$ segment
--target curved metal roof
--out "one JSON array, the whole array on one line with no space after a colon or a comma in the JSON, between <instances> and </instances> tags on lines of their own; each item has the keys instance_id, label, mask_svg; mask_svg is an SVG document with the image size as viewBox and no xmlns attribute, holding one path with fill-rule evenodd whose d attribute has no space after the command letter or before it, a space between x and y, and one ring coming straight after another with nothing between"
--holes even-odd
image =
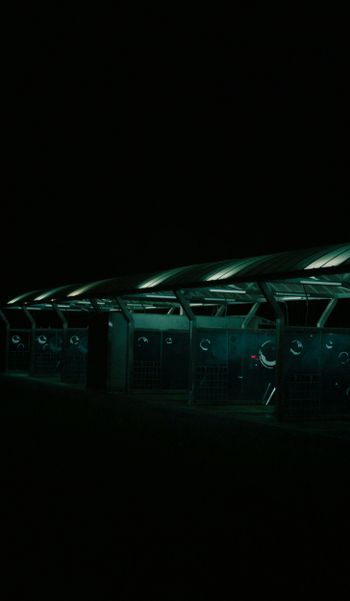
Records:
<instances>
[{"instance_id":1,"label":"curved metal roof","mask_svg":"<svg viewBox=\"0 0 350 601\"><path fill-rule=\"evenodd\" d=\"M111 297L127 293L140 293L148 291L156 291L202 287L218 284L222 286L228 284L252 281L266 281L284 278L305 277L335 273L345 273L350 272L350 243L342 244L303 250L291 251L254 257L244 258L179 267L145 275L121 277L101 280L88 283L66 285L52 289L37 290L23 294L8 301L9 305L56 300L69 300L98 297Z\"/></svg>"}]
</instances>

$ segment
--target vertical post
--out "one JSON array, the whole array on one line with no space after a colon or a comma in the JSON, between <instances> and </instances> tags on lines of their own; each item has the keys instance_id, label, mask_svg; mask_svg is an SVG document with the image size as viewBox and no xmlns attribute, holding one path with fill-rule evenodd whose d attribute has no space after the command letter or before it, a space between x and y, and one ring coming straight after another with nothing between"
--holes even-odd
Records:
<instances>
[{"instance_id":1,"label":"vertical post","mask_svg":"<svg viewBox=\"0 0 350 601\"><path fill-rule=\"evenodd\" d=\"M276 378L276 414L279 419L283 418L285 412L283 382L284 358L283 353L285 322L285 315L275 298L272 290L266 282L258 282L258 285L263 295L273 310L276 318L276 337L277 345Z\"/></svg>"},{"instance_id":2,"label":"vertical post","mask_svg":"<svg viewBox=\"0 0 350 601\"><path fill-rule=\"evenodd\" d=\"M219 317L224 315L227 309L227 305L225 304L221 304L223 305L218 305L216 310L214 311L214 315L215 317Z\"/></svg>"},{"instance_id":3,"label":"vertical post","mask_svg":"<svg viewBox=\"0 0 350 601\"><path fill-rule=\"evenodd\" d=\"M0 308L0 318L4 321L6 329L10 329L10 325L9 321L3 311Z\"/></svg>"},{"instance_id":4,"label":"vertical post","mask_svg":"<svg viewBox=\"0 0 350 601\"><path fill-rule=\"evenodd\" d=\"M242 330L248 328L251 322L255 316L259 308L260 304L261 303L257 302L253 304L248 313L243 320L241 326Z\"/></svg>"},{"instance_id":5,"label":"vertical post","mask_svg":"<svg viewBox=\"0 0 350 601\"><path fill-rule=\"evenodd\" d=\"M60 320L61 321L63 330L67 330L68 326L68 322L67 319L63 313L54 302L52 302L52 306Z\"/></svg>"},{"instance_id":6,"label":"vertical post","mask_svg":"<svg viewBox=\"0 0 350 601\"><path fill-rule=\"evenodd\" d=\"M196 326L196 319L194 314L186 298L185 298L183 290L174 290L174 293L180 304L180 306L187 317L189 321L189 396L188 401L189 405L193 405L194 401L195 375L195 368L194 355L195 351L194 346L194 334Z\"/></svg>"},{"instance_id":7,"label":"vertical post","mask_svg":"<svg viewBox=\"0 0 350 601\"><path fill-rule=\"evenodd\" d=\"M33 316L25 306L22 306L23 311L25 314L31 325L31 329L34 330L35 330L36 326L36 323Z\"/></svg>"},{"instance_id":8,"label":"vertical post","mask_svg":"<svg viewBox=\"0 0 350 601\"><path fill-rule=\"evenodd\" d=\"M134 326L134 322L132 314L127 307L123 299L119 297L115 297L115 300L121 311L124 317L127 322L128 334L128 341L126 353L126 362L127 366L126 381L126 393L129 394L131 389L131 380L133 361L133 342Z\"/></svg>"},{"instance_id":9,"label":"vertical post","mask_svg":"<svg viewBox=\"0 0 350 601\"><path fill-rule=\"evenodd\" d=\"M329 302L324 310L317 323L317 328L321 328L325 326L326 322L337 304L337 298L332 298Z\"/></svg>"},{"instance_id":10,"label":"vertical post","mask_svg":"<svg viewBox=\"0 0 350 601\"><path fill-rule=\"evenodd\" d=\"M60 369L61 379L64 379L65 366L66 358L66 353L68 346L68 322L66 317L61 310L60 310L55 302L52 302L52 306L55 312L59 318L62 324L63 334L63 342L61 351L60 355L59 364Z\"/></svg>"},{"instance_id":11,"label":"vertical post","mask_svg":"<svg viewBox=\"0 0 350 601\"><path fill-rule=\"evenodd\" d=\"M25 314L31 325L31 333L30 354L30 374L33 372L34 358L35 339L34 341L35 335L36 323L33 316L25 306L22 306L23 311Z\"/></svg>"},{"instance_id":12,"label":"vertical post","mask_svg":"<svg viewBox=\"0 0 350 601\"><path fill-rule=\"evenodd\" d=\"M0 308L0 319L4 322L6 335L5 333L5 340L4 357L3 370L6 371L8 370L8 363L9 343L10 327L10 323L3 311Z\"/></svg>"}]
</instances>

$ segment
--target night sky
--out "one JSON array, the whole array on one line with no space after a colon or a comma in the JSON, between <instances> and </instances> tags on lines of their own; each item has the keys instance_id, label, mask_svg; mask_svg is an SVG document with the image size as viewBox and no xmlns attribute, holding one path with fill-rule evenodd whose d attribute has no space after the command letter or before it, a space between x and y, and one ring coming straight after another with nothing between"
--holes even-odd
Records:
<instances>
[{"instance_id":1,"label":"night sky","mask_svg":"<svg viewBox=\"0 0 350 601\"><path fill-rule=\"evenodd\" d=\"M2 240L2 298L19 291L147 271L177 265L347 241L349 237L345 207L349 197L346 163L349 64L342 33L323 15L269 15L265 6L259 9L236 7L233 15L219 9L211 10L127 8L73 11L70 5L50 3L50 9L23 8L14 18L7 48L7 108L4 114L6 167L3 185Z\"/></svg>"}]
</instances>

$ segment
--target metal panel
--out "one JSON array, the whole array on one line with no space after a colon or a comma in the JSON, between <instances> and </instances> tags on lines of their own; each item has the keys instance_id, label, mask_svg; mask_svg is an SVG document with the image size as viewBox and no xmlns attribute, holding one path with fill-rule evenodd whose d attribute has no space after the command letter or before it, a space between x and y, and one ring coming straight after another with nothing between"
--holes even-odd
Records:
<instances>
[{"instance_id":1,"label":"metal panel","mask_svg":"<svg viewBox=\"0 0 350 601\"><path fill-rule=\"evenodd\" d=\"M122 392L127 392L129 383L129 358L132 354L130 351L130 345L129 341L131 338L132 324L128 320L129 315L125 313L110 312L108 322L108 377L108 383L107 388L109 391Z\"/></svg>"},{"instance_id":2,"label":"metal panel","mask_svg":"<svg viewBox=\"0 0 350 601\"><path fill-rule=\"evenodd\" d=\"M169 329L174 330L188 330L188 320L186 316L172 315L147 314L143 313L134 313L132 315L135 329L140 330L159 330L163 331Z\"/></svg>"},{"instance_id":3,"label":"metal panel","mask_svg":"<svg viewBox=\"0 0 350 601\"><path fill-rule=\"evenodd\" d=\"M194 342L195 358L195 377L194 400L204 403L227 403L229 399L229 383L228 360L228 332L224 330L202 329L195 330Z\"/></svg>"},{"instance_id":4,"label":"metal panel","mask_svg":"<svg viewBox=\"0 0 350 601\"><path fill-rule=\"evenodd\" d=\"M69 328L64 331L64 337L62 359L62 365L61 378L63 382L75 384L86 385L88 338L88 332L87 328Z\"/></svg>"},{"instance_id":5,"label":"metal panel","mask_svg":"<svg viewBox=\"0 0 350 601\"><path fill-rule=\"evenodd\" d=\"M162 357L161 366L162 388L168 390L184 390L188 389L189 383L189 333L169 330L162 333Z\"/></svg>"},{"instance_id":6,"label":"metal panel","mask_svg":"<svg viewBox=\"0 0 350 601\"><path fill-rule=\"evenodd\" d=\"M228 332L228 356L229 378L229 397L232 402L240 402L242 397L243 366L245 354L245 332L241 328L236 330L232 330Z\"/></svg>"},{"instance_id":7,"label":"metal panel","mask_svg":"<svg viewBox=\"0 0 350 601\"><path fill-rule=\"evenodd\" d=\"M134 323L133 342L131 386L134 390L144 390L171 391L188 390L189 386L190 345L189 340L189 322L186 316L168 315L151 315L133 314Z\"/></svg>"},{"instance_id":8,"label":"metal panel","mask_svg":"<svg viewBox=\"0 0 350 601\"><path fill-rule=\"evenodd\" d=\"M242 350L244 353L242 380L242 400L257 403L264 403L267 399L275 386L277 353L276 344L276 334L275 330L261 331L244 330L244 338L241 343Z\"/></svg>"},{"instance_id":9,"label":"metal panel","mask_svg":"<svg viewBox=\"0 0 350 601\"><path fill-rule=\"evenodd\" d=\"M350 414L350 330L341 330L323 329L321 341L322 377L321 411L323 414L342 413Z\"/></svg>"},{"instance_id":10,"label":"metal panel","mask_svg":"<svg viewBox=\"0 0 350 601\"><path fill-rule=\"evenodd\" d=\"M109 313L95 312L90 317L88 332L88 345L87 368L87 387L96 390L106 390L107 386L108 376L108 331Z\"/></svg>"},{"instance_id":11,"label":"metal panel","mask_svg":"<svg viewBox=\"0 0 350 601\"><path fill-rule=\"evenodd\" d=\"M9 333L8 348L8 370L29 371L30 365L32 334L31 330L25 329L13 329L11 328Z\"/></svg>"},{"instance_id":12,"label":"metal panel","mask_svg":"<svg viewBox=\"0 0 350 601\"><path fill-rule=\"evenodd\" d=\"M201 329L196 332L195 356L196 370L196 377L195 398L197 402L218 403L263 403L275 385L276 357L276 335L274 330L262 331L237 329L228 331L209 329Z\"/></svg>"},{"instance_id":13,"label":"metal panel","mask_svg":"<svg viewBox=\"0 0 350 601\"><path fill-rule=\"evenodd\" d=\"M135 389L159 389L161 386L161 332L153 330L139 329L134 331L134 338L133 353L134 359L133 363L132 386Z\"/></svg>"},{"instance_id":14,"label":"metal panel","mask_svg":"<svg viewBox=\"0 0 350 601\"><path fill-rule=\"evenodd\" d=\"M283 381L284 403L285 415L290 417L307 416L313 417L319 415L320 411L321 381L321 360L320 356L321 334L320 330L315 328L286 328L283 343L283 360L284 364L283 373Z\"/></svg>"},{"instance_id":15,"label":"metal panel","mask_svg":"<svg viewBox=\"0 0 350 601\"><path fill-rule=\"evenodd\" d=\"M31 375L40 376L50 376L59 375L61 370L61 366L63 342L63 333L62 329L37 329L34 334L34 338L32 348L31 369L30 371Z\"/></svg>"}]
</instances>

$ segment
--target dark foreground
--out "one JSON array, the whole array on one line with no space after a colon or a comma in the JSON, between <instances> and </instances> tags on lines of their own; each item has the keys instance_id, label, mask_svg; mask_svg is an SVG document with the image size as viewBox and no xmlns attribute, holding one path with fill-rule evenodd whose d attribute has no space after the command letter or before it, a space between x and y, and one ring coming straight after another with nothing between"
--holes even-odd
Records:
<instances>
[{"instance_id":1,"label":"dark foreground","mask_svg":"<svg viewBox=\"0 0 350 601\"><path fill-rule=\"evenodd\" d=\"M348 594L339 589L347 578L349 556L350 474L349 470L350 442L346 436L327 436L312 430L301 431L275 427L267 421L248 421L177 407L104 396L86 395L79 391L11 378L0 378L1 417L1 457L2 545L6 560L2 564L8 592L3 598L29 598L42 588L47 599L84 599L88 590L94 599L205 599L242 599L254 596L284 599L301 597L309 591L310 598L316 598L328 582L331 586L331 599L344 599Z\"/></svg>"}]
</instances>

